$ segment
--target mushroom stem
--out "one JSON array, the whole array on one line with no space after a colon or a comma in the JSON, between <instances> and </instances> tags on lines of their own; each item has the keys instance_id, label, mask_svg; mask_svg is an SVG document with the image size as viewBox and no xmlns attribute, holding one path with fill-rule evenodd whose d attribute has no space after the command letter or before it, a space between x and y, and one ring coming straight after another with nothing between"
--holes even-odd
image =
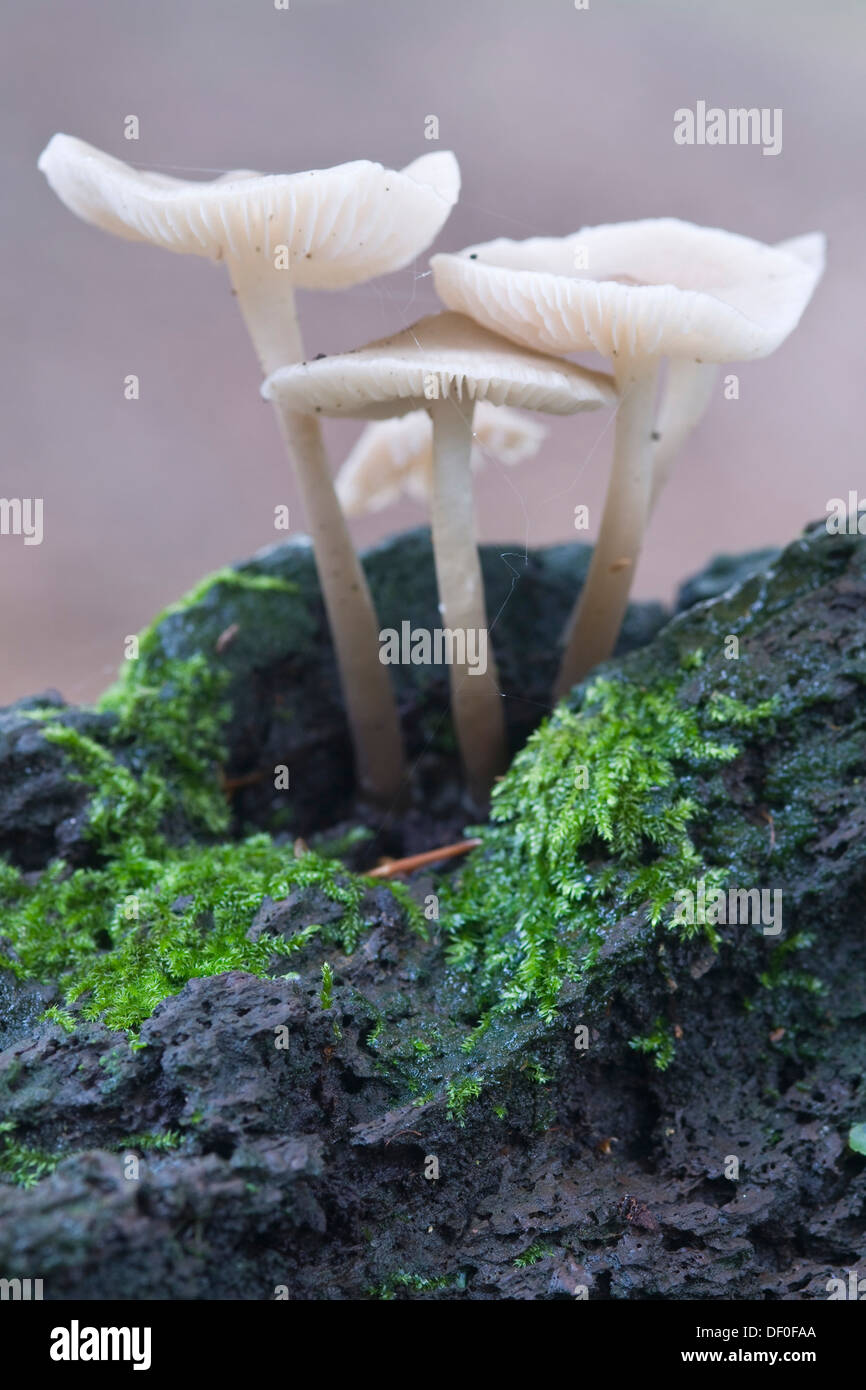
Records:
<instances>
[{"instance_id":1,"label":"mushroom stem","mask_svg":"<svg viewBox=\"0 0 866 1390\"><path fill-rule=\"evenodd\" d=\"M259 360L264 377L268 376L280 366L303 360L303 345L296 307L293 283L290 270L276 267L269 253L256 256L227 256L226 261L237 302Z\"/></svg>"},{"instance_id":2,"label":"mushroom stem","mask_svg":"<svg viewBox=\"0 0 866 1390\"><path fill-rule=\"evenodd\" d=\"M717 379L719 368L715 363L705 363L688 359L674 359L669 362L664 393L656 424L655 433L660 436L657 442L653 465L653 476L649 508L652 512L666 483L675 459L681 448L708 408Z\"/></svg>"},{"instance_id":3,"label":"mushroom stem","mask_svg":"<svg viewBox=\"0 0 866 1390\"><path fill-rule=\"evenodd\" d=\"M274 400L281 431L293 463L312 540L318 575L335 651L343 698L354 746L357 775L362 794L381 804L391 804L403 798L406 786L404 749L394 693L385 666L379 661L379 626L366 580L338 500L327 463L319 420L315 416L282 410ZM290 276L263 259L252 264L230 259L229 270L240 308L266 377L278 367L303 360L303 349Z\"/></svg>"},{"instance_id":4,"label":"mushroom stem","mask_svg":"<svg viewBox=\"0 0 866 1390\"><path fill-rule=\"evenodd\" d=\"M473 640L476 658L484 651L487 670L480 670L480 661L451 662L449 669L452 715L470 795L480 808L487 804L494 779L506 769L508 760L503 702L498 687L498 672L490 644L482 573L476 540L470 464L474 402L446 395L428 407L433 423L433 471L431 505L432 532L441 616L445 629L455 634L454 643L464 640L464 655L468 657Z\"/></svg>"},{"instance_id":5,"label":"mushroom stem","mask_svg":"<svg viewBox=\"0 0 866 1390\"><path fill-rule=\"evenodd\" d=\"M599 533L589 569L569 626L565 650L554 690L555 699L561 699L599 663L612 655L628 605L629 595L649 515L654 446L652 438L659 360L654 358L619 356L614 368L621 399L617 410L613 465Z\"/></svg>"}]
</instances>

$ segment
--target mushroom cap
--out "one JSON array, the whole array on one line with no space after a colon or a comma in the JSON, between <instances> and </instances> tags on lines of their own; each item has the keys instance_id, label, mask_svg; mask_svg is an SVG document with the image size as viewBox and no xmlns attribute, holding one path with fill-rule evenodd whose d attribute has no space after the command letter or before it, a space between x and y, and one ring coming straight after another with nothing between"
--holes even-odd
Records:
<instances>
[{"instance_id":1,"label":"mushroom cap","mask_svg":"<svg viewBox=\"0 0 866 1390\"><path fill-rule=\"evenodd\" d=\"M721 362L759 358L773 352L797 325L824 268L824 237L816 233L773 247L739 235L668 218L586 228L564 238L499 239L452 254L435 255L431 261L437 293L448 307L468 314L484 325L534 349L563 353L594 349L608 358L622 354L682 357Z\"/></svg>"},{"instance_id":2,"label":"mushroom cap","mask_svg":"<svg viewBox=\"0 0 866 1390\"><path fill-rule=\"evenodd\" d=\"M384 419L428 407L432 401L445 396L566 414L615 402L615 395L610 378L566 362L522 349L460 314L448 312L426 317L400 333L351 352L280 368L264 381L261 394L290 411L369 419Z\"/></svg>"},{"instance_id":3,"label":"mushroom cap","mask_svg":"<svg viewBox=\"0 0 866 1390\"><path fill-rule=\"evenodd\" d=\"M288 246L293 283L306 289L333 289L346 287L405 266L431 243L444 223L459 194L459 168L452 152L437 152L423 156L399 172L365 160L303 173L266 175L240 169L204 183L139 170L69 135L55 134L40 156L38 166L61 201L81 218L126 239L150 242L169 250L215 258L240 257L260 251L269 256L278 245Z\"/></svg>"},{"instance_id":4,"label":"mushroom cap","mask_svg":"<svg viewBox=\"0 0 866 1390\"><path fill-rule=\"evenodd\" d=\"M350 517L379 511L394 503L404 494L424 503L430 498L433 460L432 420L426 410L417 410L401 417L368 424L342 466L336 481L337 493L344 510ZM473 445L471 453L471 468L476 472L483 468L486 457L492 456L505 465L513 466L535 455L547 433L546 427L533 418L508 408L480 401L473 417Z\"/></svg>"}]
</instances>

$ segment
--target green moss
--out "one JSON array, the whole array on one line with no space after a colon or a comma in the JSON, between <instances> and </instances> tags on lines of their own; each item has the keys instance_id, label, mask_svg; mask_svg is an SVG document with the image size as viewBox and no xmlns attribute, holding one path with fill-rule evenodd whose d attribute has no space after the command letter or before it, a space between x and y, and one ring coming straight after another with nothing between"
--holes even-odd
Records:
<instances>
[{"instance_id":1,"label":"green moss","mask_svg":"<svg viewBox=\"0 0 866 1390\"><path fill-rule=\"evenodd\" d=\"M198 603L214 586L294 595L297 586L279 578L225 570L213 576L159 618L139 639L139 658L126 661L120 678L99 703L100 712L114 716L98 739L71 728L51 706L31 711L45 739L64 749L74 778L90 788L86 833L93 845L94 866L73 870L56 860L35 880L0 860L0 962L22 977L60 981L67 1006L77 1002L84 1015L119 1029L135 1030L163 998L178 992L189 979L236 969L269 973L275 955L291 956L313 936L351 952L365 930L360 904L368 885L334 860L312 852L298 859L263 833L237 842L212 842L227 831L230 811L220 783L228 674L199 654L180 661L166 656L159 631L166 618ZM344 910L338 923L325 928L311 923L289 940L264 935L252 943L246 934L265 896L278 900L303 887L315 887ZM77 1021L68 1008L54 1007L43 1015L69 1030ZM402 884L391 889L414 923L420 916ZM323 966L323 1007L329 1008L334 977Z\"/></svg>"},{"instance_id":2,"label":"green moss","mask_svg":"<svg viewBox=\"0 0 866 1390\"><path fill-rule=\"evenodd\" d=\"M629 1042L629 1048L652 1057L657 1070L665 1071L675 1056L675 1043L673 1034L663 1018L659 1017L654 1022L652 1030L646 1035L633 1038Z\"/></svg>"},{"instance_id":3,"label":"green moss","mask_svg":"<svg viewBox=\"0 0 866 1390\"><path fill-rule=\"evenodd\" d=\"M70 871L64 861L53 862L36 881L0 861L1 962L23 977L60 980L68 1005L79 999L84 1013L117 1028L135 1029L165 996L176 993L190 978L235 969L265 972L274 954L292 955L314 933L351 951L365 929L359 905L366 886L336 863L312 853L295 860L290 850L259 834L237 843L168 846L163 827L171 821L210 837L226 830L229 810L218 779L223 724L227 713L221 699L226 677L199 656L182 662L143 660L155 647L154 627L141 638L142 660L128 662L121 677L99 706L117 717L102 743L60 723L55 709L40 711L44 737L64 748L77 778L91 788L87 832L98 858L97 866ZM316 886L345 909L338 928L309 927L291 939L248 941L248 928L265 895L279 900L297 887ZM214 578L184 602L192 602L215 583L292 590L284 581L227 572ZM56 1008L45 1014L68 1029L72 1015Z\"/></svg>"},{"instance_id":4,"label":"green moss","mask_svg":"<svg viewBox=\"0 0 866 1390\"><path fill-rule=\"evenodd\" d=\"M351 952L366 928L360 908L366 882L345 872L340 864L309 853L298 859L263 833L233 844L181 848L149 857L134 846L102 868L69 871L61 862L50 866L34 885L5 865L0 872L0 905L3 909L3 938L9 943L0 960L24 977L61 980L68 1004L80 999L86 1018L102 1018L111 1028L135 1029L163 998L178 992L189 979L236 969L268 974L273 955L291 956L314 935ZM344 909L340 922L324 927L310 925L288 940L263 934L255 943L246 934L265 896L280 900L296 888L314 886Z\"/></svg>"},{"instance_id":5,"label":"green moss","mask_svg":"<svg viewBox=\"0 0 866 1390\"><path fill-rule=\"evenodd\" d=\"M516 1257L513 1263L516 1268L527 1268L553 1255L555 1251L552 1246L540 1242L536 1242L525 1250L522 1254Z\"/></svg>"},{"instance_id":6,"label":"green moss","mask_svg":"<svg viewBox=\"0 0 866 1390\"><path fill-rule=\"evenodd\" d=\"M844 786L862 770L851 741L826 720L826 677L820 670L805 683L777 680L762 663L723 659L721 634L749 631L764 604L756 581L755 593L741 593L706 616L676 621L658 642L559 707L516 759L494 797L492 824L479 831L483 844L440 890L441 922L450 968L445 977L433 952L412 969L432 971L439 982L435 1018L413 1015L409 983L399 999L364 1001L372 1031L365 1041L382 1072L399 1077L419 1105L437 1097L461 1124L472 1101L544 1035L569 982L600 978L612 932L631 916L640 926L634 951L644 953L653 934L704 932L715 946L716 929L672 925L674 892L703 878L708 894L758 866L780 876L814 834L817 776ZM61 979L69 1003L116 1026L134 1030L159 1001L193 977L228 969L271 970L276 952L289 956L313 939L351 951L365 929L360 903L366 886L334 861L368 832L353 830L300 860L265 836L224 844L228 813L219 778L230 675L246 671L239 653L283 651L288 609L302 623L308 605L287 598L295 586L269 576L227 571L211 578L142 635L140 660L130 662L99 708L116 722L104 733L83 737L49 707L36 716L92 790L89 829L95 850L91 868L52 865L36 882L0 864L0 915L7 959L19 973ZM246 939L250 923L265 894L275 898L309 884L341 903L342 919L327 930L311 923L292 940ZM653 1021L656 1001L634 1026L634 1043L660 1064L674 1044ZM793 968L790 945L760 962L765 987L810 986ZM772 738L772 756L749 762L761 785L738 786L737 750ZM248 590L272 590L273 621L260 625ZM551 1059L542 1051L524 1075L543 1083ZM388 884L415 923L420 917L403 885ZM321 1005L333 1008L334 978L322 971ZM227 623L240 631L222 655L216 644ZM809 705L814 705L814 741L801 738ZM777 815L773 841L761 811L766 804ZM194 602L205 611L187 625L182 612ZM207 597L216 586L239 590ZM60 1008L56 1021L76 1017Z\"/></svg>"},{"instance_id":7,"label":"green moss","mask_svg":"<svg viewBox=\"0 0 866 1390\"><path fill-rule=\"evenodd\" d=\"M41 1017L43 1021L53 1022L59 1025L66 1033L71 1034L75 1029L77 1025L77 1021L74 1016L69 1010L61 1008L57 1006L51 1006L45 1010Z\"/></svg>"},{"instance_id":8,"label":"green moss","mask_svg":"<svg viewBox=\"0 0 866 1390\"><path fill-rule=\"evenodd\" d=\"M629 913L644 912L655 926L671 915L674 892L704 877L708 891L724 882L724 868L706 864L692 837L700 801L691 792L701 777L738 756L732 734L766 725L773 713L772 700L750 706L726 696L691 707L677 697L684 675L643 686L623 676L595 680L587 687L579 710L563 703L533 735L495 791L491 826L476 830L484 845L469 858L456 888L444 894L450 964L472 976L488 1023L490 1015L533 1004L547 1020L554 1015L563 984L592 968L608 930ZM699 665L699 654L687 654L685 670ZM682 927L683 934L703 929Z\"/></svg>"},{"instance_id":9,"label":"green moss","mask_svg":"<svg viewBox=\"0 0 866 1390\"><path fill-rule=\"evenodd\" d=\"M333 1002L333 983L334 981L333 972L329 962L324 962L321 967L322 979L322 984L320 992L320 1002L323 1010L331 1010Z\"/></svg>"},{"instance_id":10,"label":"green moss","mask_svg":"<svg viewBox=\"0 0 866 1390\"><path fill-rule=\"evenodd\" d=\"M118 1150L138 1150L142 1152L162 1152L169 1151L178 1147L182 1141L182 1136L178 1131L169 1130L159 1133L150 1133L128 1136L120 1140L114 1147Z\"/></svg>"},{"instance_id":11,"label":"green moss","mask_svg":"<svg viewBox=\"0 0 866 1390\"><path fill-rule=\"evenodd\" d=\"M848 1138L848 1146L852 1152L862 1155L866 1155L866 1123L859 1123L852 1126L849 1131Z\"/></svg>"},{"instance_id":12,"label":"green moss","mask_svg":"<svg viewBox=\"0 0 866 1390\"><path fill-rule=\"evenodd\" d=\"M223 732L230 710L224 699L229 674L199 654L185 660L162 663L127 662L121 680L101 699L100 709L116 714L118 725L114 742L138 752L146 760L142 771L170 788L171 803L159 797L158 813L162 818L180 802L180 808L194 829L218 834L228 825L228 808L217 771L224 757Z\"/></svg>"},{"instance_id":13,"label":"green moss","mask_svg":"<svg viewBox=\"0 0 866 1390\"><path fill-rule=\"evenodd\" d=\"M190 729L188 751L162 756L163 744L144 744L150 758L136 773L118 760L113 747L105 746L67 726L53 724L42 730L46 740L62 747L73 764L72 779L83 782L93 792L88 809L88 834L103 855L128 854L135 844L142 853L160 852L163 842L162 828L168 816L176 816L180 808L189 824L201 832L217 833L228 826L228 807L218 783L214 749L209 750L205 761L195 749L196 733ZM175 747L182 747L180 730L175 730Z\"/></svg>"},{"instance_id":14,"label":"green moss","mask_svg":"<svg viewBox=\"0 0 866 1390\"><path fill-rule=\"evenodd\" d=\"M138 657L125 661L118 679L98 703L98 711L115 717L104 746L77 735L57 721L57 711L47 711L45 737L63 746L78 770L76 775L94 790L95 798L89 814L90 834L103 850L127 845L132 834L151 848L167 823L180 824L194 834L216 835L226 832L230 814L218 771L224 759L224 729L230 713L227 694L231 674L215 653L211 660L201 651L177 660L166 652L163 631L168 620L196 607L216 588L237 593L295 595L298 586L278 577L224 569L207 577L177 603L164 610L138 638Z\"/></svg>"},{"instance_id":15,"label":"green moss","mask_svg":"<svg viewBox=\"0 0 866 1390\"><path fill-rule=\"evenodd\" d=\"M92 789L88 811L88 833L97 848L108 855L127 848L133 838L149 852L161 844L164 826L182 827L186 834L221 834L228 827L229 813L218 771L224 756L223 731L230 710L224 698L229 673L197 654L185 660L140 659L126 661L119 679L99 701L98 712L113 716L99 742L64 723L59 710L50 707L28 713L41 724L44 739L62 748L71 766L70 776ZM142 652L156 640L144 634L141 639Z\"/></svg>"},{"instance_id":16,"label":"green moss","mask_svg":"<svg viewBox=\"0 0 866 1390\"><path fill-rule=\"evenodd\" d=\"M321 966L322 982L319 998L322 1009L328 1011L333 1010L333 997L334 975L330 963L326 961ZM335 1013L331 1024L334 1037L338 1042L342 1037L342 1030Z\"/></svg>"},{"instance_id":17,"label":"green moss","mask_svg":"<svg viewBox=\"0 0 866 1390\"><path fill-rule=\"evenodd\" d=\"M480 1096L482 1089L482 1081L476 1077L466 1077L458 1080L451 1080L447 1087L447 1111L448 1117L454 1119L462 1126L465 1122L465 1116L467 1107L470 1102Z\"/></svg>"},{"instance_id":18,"label":"green moss","mask_svg":"<svg viewBox=\"0 0 866 1390\"><path fill-rule=\"evenodd\" d=\"M794 953L808 949L814 945L814 936L805 932L797 932L785 941L781 942L772 950L767 968L759 977L760 984L768 990L785 989L799 989L815 994L821 994L825 988L824 983L812 974L792 967L789 959Z\"/></svg>"},{"instance_id":19,"label":"green moss","mask_svg":"<svg viewBox=\"0 0 866 1390\"><path fill-rule=\"evenodd\" d=\"M15 1126L15 1122L0 1122L0 1181L27 1188L31 1187L53 1171L63 1156L48 1154L22 1145L12 1137Z\"/></svg>"},{"instance_id":20,"label":"green moss","mask_svg":"<svg viewBox=\"0 0 866 1390\"><path fill-rule=\"evenodd\" d=\"M404 1289L422 1293L435 1291L449 1287L466 1288L466 1280L463 1274L434 1277L423 1276L402 1271L397 1271L378 1285L369 1287L367 1291L369 1297L389 1302L395 1298L397 1291Z\"/></svg>"}]
</instances>

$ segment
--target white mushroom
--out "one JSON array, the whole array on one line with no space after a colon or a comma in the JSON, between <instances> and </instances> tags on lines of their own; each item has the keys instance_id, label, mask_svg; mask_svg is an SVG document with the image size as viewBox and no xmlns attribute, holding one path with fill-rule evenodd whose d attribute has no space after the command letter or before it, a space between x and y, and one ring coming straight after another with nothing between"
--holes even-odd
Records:
<instances>
[{"instance_id":1,"label":"white mushroom","mask_svg":"<svg viewBox=\"0 0 866 1390\"><path fill-rule=\"evenodd\" d=\"M653 427L658 369L663 357L690 364L676 367L662 421L671 441L659 440L660 473L670 466L674 447L685 435L708 398L708 378L694 366L766 357L795 327L815 287L823 265L823 239L815 235L774 248L737 235L667 218L585 229L565 238L534 238L520 243L502 239L431 259L437 291L446 305L529 347L555 353L595 350L612 359L620 397L610 486L592 562L572 622L555 691L559 697L612 652L622 622L651 505L655 466Z\"/></svg>"},{"instance_id":2,"label":"white mushroom","mask_svg":"<svg viewBox=\"0 0 866 1390\"><path fill-rule=\"evenodd\" d=\"M403 332L351 353L281 369L264 383L263 393L288 411L311 410L328 415L380 420L424 409L431 415L433 434L432 528L441 613L446 631L463 635L487 633L487 617L474 528L470 471L473 413L477 401L564 414L613 402L610 379L555 359L522 350L458 314L444 313L422 320ZM453 719L470 792L476 802L483 805L495 776L504 769L507 755L504 715L495 664L489 657L484 679L473 679L470 662L455 660L449 668Z\"/></svg>"},{"instance_id":3,"label":"white mushroom","mask_svg":"<svg viewBox=\"0 0 866 1390\"><path fill-rule=\"evenodd\" d=\"M433 437L431 417L425 409L404 416L368 425L347 457L337 477L337 493L346 515L353 516L379 511L393 504L404 494L419 502L428 503L432 493ZM514 466L529 459L537 453L547 433L547 428L528 416L504 406L494 406L483 400L477 403L473 423L472 472L480 471L488 457L508 466Z\"/></svg>"},{"instance_id":4,"label":"white mushroom","mask_svg":"<svg viewBox=\"0 0 866 1390\"><path fill-rule=\"evenodd\" d=\"M337 289L404 267L432 242L459 194L459 173L454 156L444 151L424 156L399 173L367 160L299 174L265 175L238 170L205 184L137 170L71 136L55 135L40 157L39 166L62 201L83 219L119 236L225 262L264 374L304 357L294 298L295 287ZM314 546L323 597L331 627L362 791L385 803L401 793L404 775L402 739L393 691L377 654L377 624L365 577L353 548L327 465L318 421L293 411L280 415L281 430L294 461Z\"/></svg>"},{"instance_id":5,"label":"white mushroom","mask_svg":"<svg viewBox=\"0 0 866 1390\"><path fill-rule=\"evenodd\" d=\"M652 511L666 483L673 465L684 443L703 416L710 403L717 383L719 368L718 363L693 360L683 357L669 361L663 397L654 432L657 438L654 456L650 507ZM808 234L776 244L775 249L796 256L812 270L816 283L823 273L825 262L825 238L819 234Z\"/></svg>"}]
</instances>

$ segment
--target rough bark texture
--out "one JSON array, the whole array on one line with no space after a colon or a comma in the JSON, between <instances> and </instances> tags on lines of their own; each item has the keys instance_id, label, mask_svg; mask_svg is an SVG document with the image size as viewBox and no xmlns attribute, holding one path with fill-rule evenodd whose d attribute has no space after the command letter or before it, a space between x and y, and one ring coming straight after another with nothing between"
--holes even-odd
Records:
<instances>
[{"instance_id":1,"label":"rough bark texture","mask_svg":"<svg viewBox=\"0 0 866 1390\"><path fill-rule=\"evenodd\" d=\"M737 883L769 883L785 892L786 931L803 938L796 960L800 984L779 973L772 989L760 984L774 943L751 925L727 927L717 953L699 936L687 942L638 914L616 925L591 976L566 986L558 1019L548 1024L531 1011L493 1024L478 1062L485 1089L458 1120L442 1095L417 1106L369 1043L381 1015L408 1038L438 1014L461 1008L435 935L427 942L406 928L389 895L370 898L371 932L351 957L332 952L333 1004L323 1008L320 977L301 960L295 979L232 974L192 981L142 1025L140 1051L96 1022L68 1032L35 1020L49 995L4 977L5 1050L0 1057L0 1116L28 1148L70 1155L30 1190L0 1185L0 1275L44 1278L47 1298L342 1298L547 1299L587 1294L592 1299L826 1298L828 1280L865 1261L866 1159L847 1147L849 1128L866 1119L864 1015L866 850L866 541L815 531L751 578L681 615L649 644L613 666L637 680L677 666L678 655L700 646L713 656L681 689L680 699L700 703L729 678L721 651L726 634L739 634L741 654L733 692L778 690L781 704L775 728L707 783L698 841L710 862L729 862ZM233 767L274 760L270 711L281 680L294 679L327 730L335 696L321 673L237 657ZM499 657L506 688L538 690L553 674L555 651L538 672L539 624L556 631L550 597L559 560L537 559L537 606L505 608ZM676 1055L664 1072L628 1045L662 1014L677 1035ZM322 904L300 897L284 908L270 903L251 930L290 931L319 918ZM170 1131L181 1136L176 1151L143 1153L137 1179L125 1172L128 1136ZM413 708L417 729L444 698L444 671ZM237 620L212 591L208 641ZM170 619L164 641L190 642L194 618ZM321 795L330 797L335 755L324 736ZM410 555L392 609L405 617ZM589 1048L574 1047L577 1024L589 1027ZM431 881L419 876L411 891L421 901ZM725 1177L728 1157L739 1159L739 1180ZM5 796L13 793L20 772L5 773ZM288 1027L288 1048L273 1045L281 1026Z\"/></svg>"}]
</instances>

